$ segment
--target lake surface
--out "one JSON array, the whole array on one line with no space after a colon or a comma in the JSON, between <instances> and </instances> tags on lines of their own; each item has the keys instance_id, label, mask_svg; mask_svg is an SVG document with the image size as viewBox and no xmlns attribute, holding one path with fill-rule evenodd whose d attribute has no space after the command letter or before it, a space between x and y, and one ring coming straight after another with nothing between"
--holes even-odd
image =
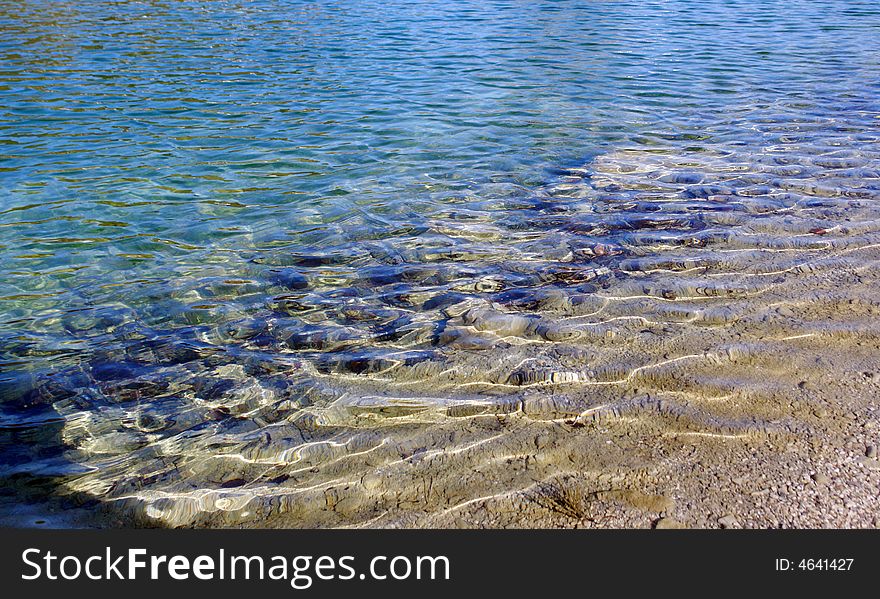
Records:
<instances>
[{"instance_id":1,"label":"lake surface","mask_svg":"<svg viewBox=\"0 0 880 599\"><path fill-rule=\"evenodd\" d=\"M775 401L761 385L778 376L757 362L789 351L778 344L791 337L859 332L871 322L872 294L855 291L840 302L869 306L856 317L842 316L838 306L812 319L800 301L819 288L803 280L873 263L863 254L880 242L880 5L861 1L604 1L308 2L0 2L0 463L5 521L29 525L105 524L236 525L408 525L399 494L438 468L450 470L424 497L423 513L437 514L485 495L504 494L520 484L494 474L444 495L458 477L525 450L510 445L457 462L472 450L518 437L484 424L517 414L529 420L529 444L555 422L575 422L596 411L638 414L663 393L719 397L751 389L739 409L693 408L691 433L763 434L777 425L797 435L798 423L754 411ZM847 284L825 278L824 297L846 294ZM699 371L728 360L722 376ZM560 464L549 459L542 477L560 472Z\"/></svg>"}]
</instances>

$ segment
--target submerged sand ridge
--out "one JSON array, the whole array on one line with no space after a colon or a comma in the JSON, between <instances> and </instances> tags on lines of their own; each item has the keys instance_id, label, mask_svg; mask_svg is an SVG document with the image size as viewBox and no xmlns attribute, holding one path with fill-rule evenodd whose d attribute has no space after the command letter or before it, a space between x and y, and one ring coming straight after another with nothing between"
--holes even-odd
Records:
<instances>
[{"instance_id":1,"label":"submerged sand ridge","mask_svg":"<svg viewBox=\"0 0 880 599\"><path fill-rule=\"evenodd\" d=\"M676 146L610 151L541 190L489 184L476 196L437 203L418 234L409 231L352 248L307 255L261 252L240 268L261 268L272 298L239 317L212 323L199 306L182 313L189 326L150 334L131 325L108 326L108 335L125 341L125 359L88 364L70 374L72 394L35 390L64 421L59 440L74 471L65 473L61 492L80 501L95 499L115 524L278 527L783 526L871 526L877 524L880 367L880 268L880 139L867 127L834 134L796 124L760 147L697 148ZM211 302L241 291L212 290ZM146 373L130 364L152 365Z\"/></svg>"}]
</instances>

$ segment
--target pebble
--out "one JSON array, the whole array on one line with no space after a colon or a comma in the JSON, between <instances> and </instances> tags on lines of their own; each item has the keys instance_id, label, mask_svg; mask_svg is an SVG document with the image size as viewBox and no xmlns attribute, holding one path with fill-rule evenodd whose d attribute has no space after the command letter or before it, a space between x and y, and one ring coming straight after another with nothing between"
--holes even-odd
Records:
<instances>
[{"instance_id":1,"label":"pebble","mask_svg":"<svg viewBox=\"0 0 880 599\"><path fill-rule=\"evenodd\" d=\"M826 485L830 482L830 478L824 474L818 473L814 473L811 477L816 483L822 485Z\"/></svg>"},{"instance_id":2,"label":"pebble","mask_svg":"<svg viewBox=\"0 0 880 599\"><path fill-rule=\"evenodd\" d=\"M534 441L537 449L542 449L546 447L550 442L550 436L545 433L541 433L536 436Z\"/></svg>"},{"instance_id":3,"label":"pebble","mask_svg":"<svg viewBox=\"0 0 880 599\"><path fill-rule=\"evenodd\" d=\"M373 473L369 473L363 477L362 482L364 489L371 491L376 489L380 487L382 483L382 478L380 475Z\"/></svg>"},{"instance_id":4,"label":"pebble","mask_svg":"<svg viewBox=\"0 0 880 599\"><path fill-rule=\"evenodd\" d=\"M877 450L876 446L872 445L868 445L865 452L865 456L869 458L876 458L877 456Z\"/></svg>"},{"instance_id":5,"label":"pebble","mask_svg":"<svg viewBox=\"0 0 880 599\"><path fill-rule=\"evenodd\" d=\"M728 529L738 527L739 523L733 515L728 514L718 519L718 523L722 526L722 528Z\"/></svg>"},{"instance_id":6,"label":"pebble","mask_svg":"<svg viewBox=\"0 0 880 599\"><path fill-rule=\"evenodd\" d=\"M658 520L655 524L654 529L677 529L686 528L682 524L673 518L669 517L663 517Z\"/></svg>"}]
</instances>

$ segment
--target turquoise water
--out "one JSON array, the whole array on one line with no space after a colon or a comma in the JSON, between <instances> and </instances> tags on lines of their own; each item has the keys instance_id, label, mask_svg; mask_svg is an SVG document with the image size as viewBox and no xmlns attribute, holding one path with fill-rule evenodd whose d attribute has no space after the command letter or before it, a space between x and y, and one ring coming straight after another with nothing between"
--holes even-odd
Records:
<instances>
[{"instance_id":1,"label":"turquoise water","mask_svg":"<svg viewBox=\"0 0 880 599\"><path fill-rule=\"evenodd\" d=\"M341 397L372 398L388 413L406 407L376 399L402 380L412 382L406 398L422 409L466 396L469 401L498 394L469 386L492 368L482 363L460 370L457 352L508 351L495 343L442 335L457 306L476 299L537 313L530 301L552 292L591 295L625 282L634 264L660 255L637 249L666 234L717 240L767 213L758 203L814 208L809 199L852 198L874 202L880 195L880 8L875 2L790 0L786 1L308 2L0 2L0 459L7 511L22 524L50 519L42 506L70 485L93 502L151 487L168 489L197 479L205 489L221 486L192 466L204 445L240 454L255 430L322 411ZM834 227L832 207L799 224L774 220L763 230L768 246L820 226ZM144 479L152 448L173 442L196 450L162 451L179 472ZM648 181L593 183L607 173L655 164ZM660 180L685 200L671 207L642 193ZM451 369L462 376L439 392L431 377ZM742 179L718 178L724 162L742 165ZM329 438L318 427L303 443ZM708 220L730 210L740 219ZM734 196L752 203L740 214Z\"/></svg>"}]
</instances>

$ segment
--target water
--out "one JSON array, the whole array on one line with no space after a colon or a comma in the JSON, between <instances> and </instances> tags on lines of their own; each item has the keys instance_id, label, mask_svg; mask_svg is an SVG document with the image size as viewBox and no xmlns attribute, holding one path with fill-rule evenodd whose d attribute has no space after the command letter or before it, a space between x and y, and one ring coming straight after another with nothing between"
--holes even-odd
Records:
<instances>
[{"instance_id":1,"label":"water","mask_svg":"<svg viewBox=\"0 0 880 599\"><path fill-rule=\"evenodd\" d=\"M493 465L569 422L606 413L612 418L647 418L663 394L740 398L744 403L715 408L672 403L677 423L687 411L690 433L762 435L803 430L796 414L778 410L767 381L782 376L786 341L819 336L827 343L873 334L873 296L854 272L875 270L880 186L880 7L858 1L308 2L0 2L0 173L0 415L5 515L14 524L84 525L99 506L99 524L243 525L415 525L422 514L443 519L456 504L518 491L530 476ZM565 470L556 459L538 467L547 481Z\"/></svg>"}]
</instances>

